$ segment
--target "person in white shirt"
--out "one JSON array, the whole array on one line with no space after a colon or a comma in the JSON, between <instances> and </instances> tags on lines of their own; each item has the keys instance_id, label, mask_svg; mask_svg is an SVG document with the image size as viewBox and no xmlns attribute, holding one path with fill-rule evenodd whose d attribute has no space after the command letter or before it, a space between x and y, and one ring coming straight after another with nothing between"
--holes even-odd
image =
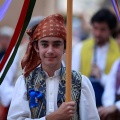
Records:
<instances>
[{"instance_id":1,"label":"person in white shirt","mask_svg":"<svg viewBox=\"0 0 120 120\"><path fill-rule=\"evenodd\" d=\"M66 45L66 29L64 25L64 20L62 15L58 14L54 14L45 18L37 25L31 29L27 31L30 37L30 41L25 55L22 61L22 68L24 68L24 74L19 77L16 83L14 92L7 119L10 120L63 120L67 120L72 118L72 120L99 120L99 115L95 103L95 98L93 89L91 84L88 78L75 71L72 71L72 87L71 92L72 102L65 102L65 82L66 84L65 77L65 72L66 68L61 65L61 58L65 51Z\"/></svg>"},{"instance_id":2,"label":"person in white shirt","mask_svg":"<svg viewBox=\"0 0 120 120\"><path fill-rule=\"evenodd\" d=\"M119 114L119 118L120 116L120 58L116 60L112 67L107 79L110 81L106 84L104 93L103 94L102 99L103 107L98 108L99 113L102 120L106 120L107 117L112 117L113 115L116 116L114 115ZM118 79L117 75L118 77L119 75L119 81Z\"/></svg>"},{"instance_id":3,"label":"person in white shirt","mask_svg":"<svg viewBox=\"0 0 120 120\"><path fill-rule=\"evenodd\" d=\"M103 93L105 84L107 83L106 76L110 71L112 65L115 61L115 60L119 58L119 49L117 44L113 38L111 36L112 31L116 28L117 22L116 16L109 10L104 8L105 9L101 9L95 13L91 19L92 29L93 37L90 37L92 38L86 40L81 44L76 45L73 50L72 57L72 69L78 71L79 71L84 75L85 75L90 78L91 81L94 89L95 91L96 99L96 103L97 107L102 105L101 101L101 97Z\"/></svg>"},{"instance_id":4,"label":"person in white shirt","mask_svg":"<svg viewBox=\"0 0 120 120\"><path fill-rule=\"evenodd\" d=\"M12 95L14 87L14 81L13 81L14 79L17 67L18 55L16 54L15 58L10 68L6 74L4 79L0 86L0 120L4 120L7 119L7 115L9 107L12 97ZM11 39L14 32L14 29L8 26L4 26L0 28L0 43L1 47L0 52L0 62L1 62L6 52L9 45ZM3 68L0 72L0 77L2 77L2 75L6 66L6 65L8 62L10 58L11 57L9 57L6 63ZM11 56L13 51L12 51L10 55Z\"/></svg>"}]
</instances>

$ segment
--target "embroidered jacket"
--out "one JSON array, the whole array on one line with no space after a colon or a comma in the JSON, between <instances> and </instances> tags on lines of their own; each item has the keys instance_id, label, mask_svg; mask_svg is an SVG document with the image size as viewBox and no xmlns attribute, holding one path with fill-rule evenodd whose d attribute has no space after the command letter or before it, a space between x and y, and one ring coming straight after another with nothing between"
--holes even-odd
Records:
<instances>
[{"instance_id":1,"label":"embroidered jacket","mask_svg":"<svg viewBox=\"0 0 120 120\"><path fill-rule=\"evenodd\" d=\"M37 91L41 92L43 96L38 102L38 106L34 108L31 108L31 112L32 118L40 118L44 116L46 116L46 81L45 83L46 75L44 71L43 71L41 67L39 67L37 68L31 72L29 76L25 79L26 81L27 91L31 91L29 90L34 89L36 91ZM72 88L71 86L72 100L77 102L76 106L75 113L73 118L71 119L74 120L79 120L79 106L81 90L81 82L82 78L81 74L76 72L77 71L72 71ZM65 81L66 72L65 74L66 69L65 67L61 67L60 77L58 93L57 99L57 103L58 107L64 102L65 102L65 87L66 79ZM28 93L28 99L30 103L30 97Z\"/></svg>"}]
</instances>

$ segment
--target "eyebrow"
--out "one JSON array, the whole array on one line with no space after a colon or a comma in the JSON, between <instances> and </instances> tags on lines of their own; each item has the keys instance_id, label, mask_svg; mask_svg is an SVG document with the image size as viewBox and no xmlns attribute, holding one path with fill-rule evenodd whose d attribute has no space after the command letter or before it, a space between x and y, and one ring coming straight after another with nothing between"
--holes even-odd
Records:
<instances>
[{"instance_id":1,"label":"eyebrow","mask_svg":"<svg viewBox=\"0 0 120 120\"><path fill-rule=\"evenodd\" d=\"M40 43L48 43L50 41L48 40L41 40ZM61 43L63 42L59 40L55 40L55 41L52 42L54 43Z\"/></svg>"},{"instance_id":2,"label":"eyebrow","mask_svg":"<svg viewBox=\"0 0 120 120\"><path fill-rule=\"evenodd\" d=\"M45 43L43 42L47 43L49 41L45 40L41 40L40 43Z\"/></svg>"}]
</instances>

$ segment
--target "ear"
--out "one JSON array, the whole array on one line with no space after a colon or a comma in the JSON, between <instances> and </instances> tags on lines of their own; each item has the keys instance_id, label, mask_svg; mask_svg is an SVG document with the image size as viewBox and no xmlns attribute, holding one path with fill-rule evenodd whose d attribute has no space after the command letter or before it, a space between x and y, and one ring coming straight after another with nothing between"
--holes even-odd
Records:
<instances>
[{"instance_id":1,"label":"ear","mask_svg":"<svg viewBox=\"0 0 120 120\"><path fill-rule=\"evenodd\" d=\"M64 49L63 52L64 55L66 53L66 49Z\"/></svg>"},{"instance_id":2,"label":"ear","mask_svg":"<svg viewBox=\"0 0 120 120\"><path fill-rule=\"evenodd\" d=\"M38 44L39 43L35 42L34 41L33 46L36 52L39 52Z\"/></svg>"}]
</instances>

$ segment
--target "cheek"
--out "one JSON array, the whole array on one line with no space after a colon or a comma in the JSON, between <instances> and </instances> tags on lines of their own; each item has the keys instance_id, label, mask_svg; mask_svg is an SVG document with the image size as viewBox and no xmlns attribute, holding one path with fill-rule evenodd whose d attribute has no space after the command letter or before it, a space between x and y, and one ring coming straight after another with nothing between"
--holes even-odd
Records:
<instances>
[{"instance_id":1,"label":"cheek","mask_svg":"<svg viewBox=\"0 0 120 120\"><path fill-rule=\"evenodd\" d=\"M103 31L103 34L108 37L109 36L111 36L111 32L107 29L108 30Z\"/></svg>"},{"instance_id":2,"label":"cheek","mask_svg":"<svg viewBox=\"0 0 120 120\"><path fill-rule=\"evenodd\" d=\"M61 58L62 56L65 52L65 50L63 49L60 50L56 52L58 53Z\"/></svg>"},{"instance_id":3,"label":"cheek","mask_svg":"<svg viewBox=\"0 0 120 120\"><path fill-rule=\"evenodd\" d=\"M43 57L45 53L45 51L39 48L38 49L40 58L44 58Z\"/></svg>"},{"instance_id":4,"label":"cheek","mask_svg":"<svg viewBox=\"0 0 120 120\"><path fill-rule=\"evenodd\" d=\"M46 53L43 51L39 51L40 58L41 57Z\"/></svg>"},{"instance_id":5,"label":"cheek","mask_svg":"<svg viewBox=\"0 0 120 120\"><path fill-rule=\"evenodd\" d=\"M101 33L101 37L104 39L108 39L110 37L110 33L106 31L102 31Z\"/></svg>"}]
</instances>

